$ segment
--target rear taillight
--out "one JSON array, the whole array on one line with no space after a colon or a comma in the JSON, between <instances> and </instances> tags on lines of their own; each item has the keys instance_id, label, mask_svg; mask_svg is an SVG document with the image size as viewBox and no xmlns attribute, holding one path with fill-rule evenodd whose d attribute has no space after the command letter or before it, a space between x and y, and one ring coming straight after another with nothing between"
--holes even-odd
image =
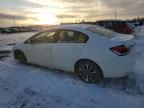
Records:
<instances>
[{"instance_id":1,"label":"rear taillight","mask_svg":"<svg viewBox=\"0 0 144 108\"><path fill-rule=\"evenodd\" d=\"M119 45L121 46L117 46L110 48L111 51L120 56L126 55L130 53L130 49L128 48L124 45Z\"/></svg>"}]
</instances>

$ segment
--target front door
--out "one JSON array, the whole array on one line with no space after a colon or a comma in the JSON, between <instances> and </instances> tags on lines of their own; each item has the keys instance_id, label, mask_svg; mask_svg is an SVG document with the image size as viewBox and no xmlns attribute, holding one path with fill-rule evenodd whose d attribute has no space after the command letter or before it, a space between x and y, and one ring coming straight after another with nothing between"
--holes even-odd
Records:
<instances>
[{"instance_id":1,"label":"front door","mask_svg":"<svg viewBox=\"0 0 144 108\"><path fill-rule=\"evenodd\" d=\"M32 63L44 66L51 66L52 64L52 48L55 36L56 31L52 31L53 30L49 31L45 31L36 35L30 39L30 43L27 48L28 50L29 62Z\"/></svg>"}]
</instances>

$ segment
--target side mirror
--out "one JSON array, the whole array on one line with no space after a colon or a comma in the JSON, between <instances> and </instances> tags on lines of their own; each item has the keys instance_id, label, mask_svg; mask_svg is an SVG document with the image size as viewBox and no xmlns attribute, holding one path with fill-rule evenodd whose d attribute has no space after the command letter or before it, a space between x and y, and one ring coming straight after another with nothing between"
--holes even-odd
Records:
<instances>
[{"instance_id":1,"label":"side mirror","mask_svg":"<svg viewBox=\"0 0 144 108\"><path fill-rule=\"evenodd\" d=\"M31 40L29 38L28 40L28 44L31 44Z\"/></svg>"},{"instance_id":2,"label":"side mirror","mask_svg":"<svg viewBox=\"0 0 144 108\"><path fill-rule=\"evenodd\" d=\"M31 44L35 44L35 43L32 39L30 40L29 38L28 43Z\"/></svg>"},{"instance_id":3,"label":"side mirror","mask_svg":"<svg viewBox=\"0 0 144 108\"><path fill-rule=\"evenodd\" d=\"M24 44L31 44L30 39L29 39L25 41Z\"/></svg>"}]
</instances>

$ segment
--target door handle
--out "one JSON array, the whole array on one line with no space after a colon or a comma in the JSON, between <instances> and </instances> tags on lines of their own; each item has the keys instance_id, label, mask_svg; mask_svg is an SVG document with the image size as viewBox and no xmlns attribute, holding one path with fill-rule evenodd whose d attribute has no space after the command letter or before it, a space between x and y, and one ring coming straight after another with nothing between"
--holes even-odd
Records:
<instances>
[{"instance_id":1,"label":"door handle","mask_svg":"<svg viewBox=\"0 0 144 108\"><path fill-rule=\"evenodd\" d=\"M73 50L79 50L81 49L77 47L73 47Z\"/></svg>"},{"instance_id":2,"label":"door handle","mask_svg":"<svg viewBox=\"0 0 144 108\"><path fill-rule=\"evenodd\" d=\"M52 47L46 47L43 49L48 50L52 49L50 48Z\"/></svg>"}]
</instances>

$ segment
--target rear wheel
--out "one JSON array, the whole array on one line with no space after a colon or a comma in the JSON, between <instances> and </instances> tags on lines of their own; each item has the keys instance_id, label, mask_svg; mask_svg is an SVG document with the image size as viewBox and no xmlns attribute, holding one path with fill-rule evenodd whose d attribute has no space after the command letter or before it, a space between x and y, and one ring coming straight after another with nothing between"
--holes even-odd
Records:
<instances>
[{"instance_id":1,"label":"rear wheel","mask_svg":"<svg viewBox=\"0 0 144 108\"><path fill-rule=\"evenodd\" d=\"M89 83L95 83L101 80L102 78L102 73L100 69L94 62L87 60L83 60L81 61L76 64L75 70L79 78L83 81Z\"/></svg>"},{"instance_id":2,"label":"rear wheel","mask_svg":"<svg viewBox=\"0 0 144 108\"><path fill-rule=\"evenodd\" d=\"M23 52L19 51L15 51L14 53L15 59L22 63L27 63L27 59Z\"/></svg>"}]
</instances>

